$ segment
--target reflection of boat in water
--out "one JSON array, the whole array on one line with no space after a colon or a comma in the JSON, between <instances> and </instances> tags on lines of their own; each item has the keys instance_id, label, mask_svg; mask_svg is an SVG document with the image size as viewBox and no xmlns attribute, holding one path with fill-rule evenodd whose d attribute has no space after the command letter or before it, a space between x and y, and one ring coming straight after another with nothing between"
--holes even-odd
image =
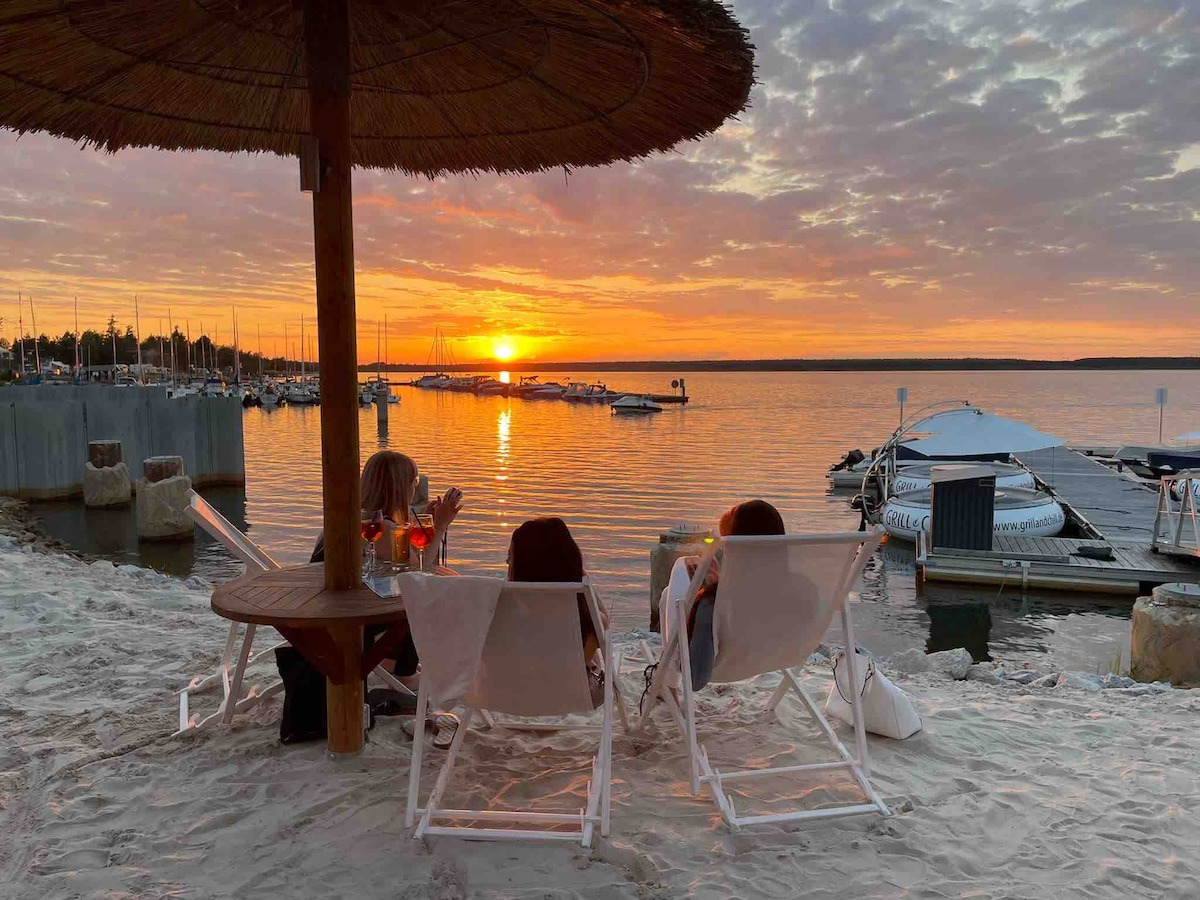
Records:
<instances>
[{"instance_id":1,"label":"reflection of boat in water","mask_svg":"<svg viewBox=\"0 0 1200 900\"><path fill-rule=\"evenodd\" d=\"M1019 488L996 490L993 518L993 533L997 535L1020 535L1038 537L1046 537L1058 535L1065 524L1065 514L1061 505L1047 493ZM883 508L881 522L890 536L903 540L915 542L918 532L930 530L931 512L931 491L926 489L898 493L889 498Z\"/></svg>"},{"instance_id":2,"label":"reflection of boat in water","mask_svg":"<svg viewBox=\"0 0 1200 900\"><path fill-rule=\"evenodd\" d=\"M613 402L610 407L614 415L636 415L641 416L663 412L663 407L659 404L644 397L630 395Z\"/></svg>"},{"instance_id":3,"label":"reflection of boat in water","mask_svg":"<svg viewBox=\"0 0 1200 900\"><path fill-rule=\"evenodd\" d=\"M929 461L906 464L898 469L892 483L892 491L896 493L915 490L928 490L931 484L931 471L935 465L955 464ZM996 477L995 485L997 489L1020 488L1030 490L1036 490L1036 483L1032 473L1019 466L1007 463L986 462L971 464L992 471Z\"/></svg>"}]
</instances>

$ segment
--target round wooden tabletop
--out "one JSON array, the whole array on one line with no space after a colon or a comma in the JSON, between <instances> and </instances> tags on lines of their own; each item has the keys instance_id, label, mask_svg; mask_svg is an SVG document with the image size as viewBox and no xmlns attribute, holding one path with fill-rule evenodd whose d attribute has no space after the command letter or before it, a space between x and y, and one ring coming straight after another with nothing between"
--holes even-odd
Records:
<instances>
[{"instance_id":1,"label":"round wooden tabletop","mask_svg":"<svg viewBox=\"0 0 1200 900\"><path fill-rule=\"evenodd\" d=\"M239 622L290 628L317 628L329 625L369 625L389 623L405 618L402 598L382 598L365 586L352 591L325 591L323 564L318 563L245 574L217 587L212 594L211 607L219 616Z\"/></svg>"}]
</instances>

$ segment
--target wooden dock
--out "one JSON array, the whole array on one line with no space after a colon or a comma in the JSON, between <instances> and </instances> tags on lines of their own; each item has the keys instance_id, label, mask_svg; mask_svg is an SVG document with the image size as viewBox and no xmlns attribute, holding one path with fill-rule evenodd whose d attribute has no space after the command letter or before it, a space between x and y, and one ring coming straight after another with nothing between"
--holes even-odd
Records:
<instances>
[{"instance_id":1,"label":"wooden dock","mask_svg":"<svg viewBox=\"0 0 1200 900\"><path fill-rule=\"evenodd\" d=\"M1152 540L1158 494L1155 488L1137 482L1077 451L1060 447L1016 455L1016 460L1033 474L1043 489L1053 494L1087 534L1100 539L1143 542L1148 545Z\"/></svg>"},{"instance_id":2,"label":"wooden dock","mask_svg":"<svg viewBox=\"0 0 1200 900\"><path fill-rule=\"evenodd\" d=\"M927 550L919 545L917 561L926 580L976 583L1023 589L1047 589L1136 595L1154 585L1171 582L1200 583L1200 567L1180 558L1152 552L1148 544L1107 542L1084 539L1040 538L997 535L991 551L965 550L942 548ZM1081 546L1111 547L1113 560L1100 560L1075 555Z\"/></svg>"},{"instance_id":3,"label":"wooden dock","mask_svg":"<svg viewBox=\"0 0 1200 900\"><path fill-rule=\"evenodd\" d=\"M1052 538L1006 535L994 536L992 551L927 548L925 534L918 543L917 562L926 580L977 583L1022 588L1129 594L1145 593L1154 585L1171 582L1200 583L1200 562L1151 550L1158 494L1077 451L1060 448L1017 455L1016 459L1036 477L1040 487L1054 495L1086 538ZM1097 559L1077 554L1082 546L1110 550L1112 559Z\"/></svg>"}]
</instances>

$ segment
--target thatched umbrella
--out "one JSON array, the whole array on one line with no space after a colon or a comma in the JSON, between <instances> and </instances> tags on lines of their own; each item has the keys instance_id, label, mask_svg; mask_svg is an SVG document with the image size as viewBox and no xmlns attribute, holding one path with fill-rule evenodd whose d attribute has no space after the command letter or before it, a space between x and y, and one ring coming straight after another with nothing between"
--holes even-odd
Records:
<instances>
[{"instance_id":1,"label":"thatched umbrella","mask_svg":"<svg viewBox=\"0 0 1200 900\"><path fill-rule=\"evenodd\" d=\"M327 590L352 589L360 583L357 381L351 199L351 165L396 169L417 175L480 171L524 173L634 159L710 132L745 105L753 79L753 53L745 32L717 0L6 0L0 13L0 124L20 132L43 131L114 151L127 147L264 152L300 157L302 184L314 191L316 282L323 403L321 411Z\"/></svg>"}]
</instances>

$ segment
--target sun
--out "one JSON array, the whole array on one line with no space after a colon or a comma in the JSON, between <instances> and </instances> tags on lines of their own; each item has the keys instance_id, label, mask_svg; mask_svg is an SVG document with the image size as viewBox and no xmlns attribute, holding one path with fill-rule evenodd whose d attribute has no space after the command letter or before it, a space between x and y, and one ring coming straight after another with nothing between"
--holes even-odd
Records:
<instances>
[{"instance_id":1,"label":"sun","mask_svg":"<svg viewBox=\"0 0 1200 900\"><path fill-rule=\"evenodd\" d=\"M495 359L502 362L506 362L512 360L516 354L516 349L512 340L507 336L502 336L493 340L492 349L492 354Z\"/></svg>"}]
</instances>

